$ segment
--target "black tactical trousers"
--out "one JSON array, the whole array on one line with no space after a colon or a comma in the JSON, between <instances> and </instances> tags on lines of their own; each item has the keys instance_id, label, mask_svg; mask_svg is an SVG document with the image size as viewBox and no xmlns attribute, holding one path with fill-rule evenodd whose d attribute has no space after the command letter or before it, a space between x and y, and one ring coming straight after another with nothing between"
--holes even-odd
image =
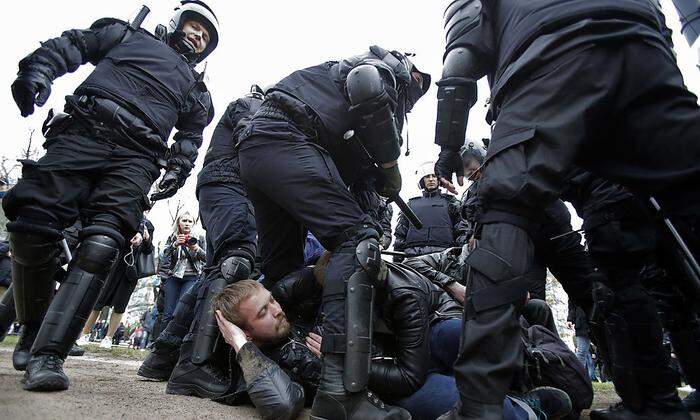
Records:
<instances>
[{"instance_id":1,"label":"black tactical trousers","mask_svg":"<svg viewBox=\"0 0 700 420\"><path fill-rule=\"evenodd\" d=\"M344 283L352 274L360 269L354 251L356 244L368 237L378 238L378 233L369 216L362 211L343 182L334 162L327 151L311 142L309 137L290 123L264 118L255 118L251 123L241 140L239 152L241 175L254 207L264 273L268 284L274 283L288 273L303 268L303 251L307 229L311 231L326 249L334 253L328 265L324 293L324 338L327 334L342 335L345 331L345 308ZM332 300L327 297L329 290L337 294Z\"/></svg>"},{"instance_id":2,"label":"black tactical trousers","mask_svg":"<svg viewBox=\"0 0 700 420\"><path fill-rule=\"evenodd\" d=\"M83 130L69 129L65 132L45 142L46 154L37 161L23 161L22 179L6 195L2 201L5 213L11 221L24 215L20 209L32 208L32 220L48 220L63 228L71 226L79 216L93 224L110 215L106 219L111 221L116 217L123 225L119 227L124 233L135 232L142 218L142 213L148 204L147 194L152 184L159 175L159 169L151 159L125 147L88 137Z\"/></svg>"},{"instance_id":3,"label":"black tactical trousers","mask_svg":"<svg viewBox=\"0 0 700 420\"><path fill-rule=\"evenodd\" d=\"M209 182L202 185L198 185L197 194L202 225L206 231L207 251L205 273L210 268L221 263L222 259L228 257L235 251L244 253L250 259L252 265L256 252L256 238L257 234L253 209L244 186L236 170L231 168L231 178L226 182ZM202 169L202 172L208 171L209 165ZM231 159L230 164L236 164Z\"/></svg>"},{"instance_id":4,"label":"black tactical trousers","mask_svg":"<svg viewBox=\"0 0 700 420\"><path fill-rule=\"evenodd\" d=\"M532 264L533 244L523 228L530 230L545 206L558 196L566 172L575 163L599 175L657 196L669 210L676 210L673 204L697 202L700 174L700 145L696 139L700 129L700 112L696 97L686 89L676 63L655 47L639 42L612 45L598 45L572 52L532 72L528 78L510 86L501 103L496 104L497 118L478 191L483 207L481 239L476 249L483 246L502 263L500 270L471 270L472 295L464 309L476 306L475 314L466 314L460 354L455 367L464 413L471 403L474 409L501 401L520 362L519 333L514 327L517 311L511 297L497 287L527 272ZM498 299L487 295L487 290L503 295L499 307L494 307Z\"/></svg>"},{"instance_id":5,"label":"black tactical trousers","mask_svg":"<svg viewBox=\"0 0 700 420\"><path fill-rule=\"evenodd\" d=\"M544 218L540 228L534 238L535 256L533 267L527 275L530 286L529 290L532 298L544 300L547 268L561 284L569 296L581 307L590 308L591 300L591 275L594 271L594 265L588 253L581 243L581 235L577 232L573 232L570 221L572 216L563 201L558 200L544 210Z\"/></svg>"}]
</instances>

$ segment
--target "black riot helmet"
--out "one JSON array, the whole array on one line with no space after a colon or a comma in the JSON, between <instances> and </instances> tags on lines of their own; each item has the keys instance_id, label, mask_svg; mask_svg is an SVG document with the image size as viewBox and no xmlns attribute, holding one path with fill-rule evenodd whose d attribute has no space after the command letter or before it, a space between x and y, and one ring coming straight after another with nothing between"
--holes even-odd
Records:
<instances>
[{"instance_id":1,"label":"black riot helmet","mask_svg":"<svg viewBox=\"0 0 700 420\"><path fill-rule=\"evenodd\" d=\"M403 112L409 113L413 106L429 89L431 82L431 76L427 73L421 72L409 58L412 54L405 54L395 50L389 51L379 46L375 45L370 47L370 52L379 58L386 67L390 68L393 75L396 89L401 97L402 95L405 101ZM414 71L420 75L416 77L413 76Z\"/></svg>"},{"instance_id":2,"label":"black riot helmet","mask_svg":"<svg viewBox=\"0 0 700 420\"><path fill-rule=\"evenodd\" d=\"M183 0L180 5L175 9L175 13L170 20L167 30L168 36L171 46L177 50L187 58L193 65L202 61L216 48L219 39L218 20L211 8L202 1L198 0ZM182 29L185 22L191 19L200 22L208 31L210 39L206 47L200 54L193 51L189 43L185 42L185 35Z\"/></svg>"},{"instance_id":3,"label":"black riot helmet","mask_svg":"<svg viewBox=\"0 0 700 420\"><path fill-rule=\"evenodd\" d=\"M427 73L421 72L409 58L416 55L409 53L404 54L397 51L392 51L391 54L399 60L406 69L409 78L408 83L404 85L403 90L405 101L405 112L409 113L417 101L429 90L431 82L431 76Z\"/></svg>"}]
</instances>

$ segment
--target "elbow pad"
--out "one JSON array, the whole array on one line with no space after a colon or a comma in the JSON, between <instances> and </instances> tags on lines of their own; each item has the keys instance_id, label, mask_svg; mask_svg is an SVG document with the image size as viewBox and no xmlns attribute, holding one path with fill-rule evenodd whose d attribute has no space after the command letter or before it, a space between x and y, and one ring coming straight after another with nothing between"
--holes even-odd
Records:
<instances>
[{"instance_id":1,"label":"elbow pad","mask_svg":"<svg viewBox=\"0 0 700 420\"><path fill-rule=\"evenodd\" d=\"M467 48L457 48L449 52L443 65L443 77L438 83L438 106L436 126L436 144L443 146L453 146L458 148L464 143L468 119L469 109L473 106L477 99L476 81L469 77L475 67L475 57Z\"/></svg>"},{"instance_id":2,"label":"elbow pad","mask_svg":"<svg viewBox=\"0 0 700 420\"><path fill-rule=\"evenodd\" d=\"M371 65L360 65L352 70L348 75L346 83L351 106L350 110L357 117L356 128L360 140L378 164L395 161L400 155L400 135L394 115L395 102L387 90L387 84L380 74L377 68Z\"/></svg>"}]
</instances>

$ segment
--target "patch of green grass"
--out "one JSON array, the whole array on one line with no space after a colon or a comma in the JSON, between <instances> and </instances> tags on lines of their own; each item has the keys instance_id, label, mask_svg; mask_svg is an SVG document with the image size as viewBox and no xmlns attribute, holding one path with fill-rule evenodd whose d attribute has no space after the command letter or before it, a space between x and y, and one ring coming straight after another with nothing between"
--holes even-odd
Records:
<instances>
[{"instance_id":1,"label":"patch of green grass","mask_svg":"<svg viewBox=\"0 0 700 420\"><path fill-rule=\"evenodd\" d=\"M18 335L9 335L5 337L5 338L1 343L0 341L0 346L9 347L14 347L18 341L19 337Z\"/></svg>"},{"instance_id":2,"label":"patch of green grass","mask_svg":"<svg viewBox=\"0 0 700 420\"><path fill-rule=\"evenodd\" d=\"M110 349L106 349L100 348L98 343L82 346L86 351L86 355L96 355L100 356L133 360L144 360L149 352L147 351L142 351L134 349L129 349L125 347L120 347L114 346ZM14 347L18 341L19 335L8 335L0 344L0 346L7 347Z\"/></svg>"},{"instance_id":3,"label":"patch of green grass","mask_svg":"<svg viewBox=\"0 0 700 420\"><path fill-rule=\"evenodd\" d=\"M139 360L144 360L149 352L140 350L114 346L109 349L100 348L98 344L89 344L81 347L86 349L86 354L90 354L124 359Z\"/></svg>"}]
</instances>

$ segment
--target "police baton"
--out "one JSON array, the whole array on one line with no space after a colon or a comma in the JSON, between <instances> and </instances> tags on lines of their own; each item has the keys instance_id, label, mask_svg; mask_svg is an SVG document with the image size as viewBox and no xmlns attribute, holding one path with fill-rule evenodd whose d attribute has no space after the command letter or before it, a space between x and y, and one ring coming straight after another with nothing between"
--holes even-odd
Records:
<instances>
[{"instance_id":1,"label":"police baton","mask_svg":"<svg viewBox=\"0 0 700 420\"><path fill-rule=\"evenodd\" d=\"M392 202L396 203L398 207L416 229L420 229L424 226L421 221L413 211L398 194L388 197L387 202ZM345 141L350 142L354 140L358 144L368 160L370 161L375 168L380 169L380 166L373 158L362 142L356 137L354 130L350 129L344 133L343 138Z\"/></svg>"},{"instance_id":2,"label":"police baton","mask_svg":"<svg viewBox=\"0 0 700 420\"><path fill-rule=\"evenodd\" d=\"M681 263L683 269L691 279L696 290L696 292L700 293L700 266L678 231L673 224L670 219L664 216L661 208L657 200L653 197L649 197L649 201L656 212L661 218L664 224L676 242L677 248L681 255L682 259Z\"/></svg>"},{"instance_id":3,"label":"police baton","mask_svg":"<svg viewBox=\"0 0 700 420\"><path fill-rule=\"evenodd\" d=\"M142 24L147 16L150 12L150 10L146 5L142 5L141 9L133 20L133 21L129 23L129 26L134 30L135 30L139 29Z\"/></svg>"}]
</instances>

